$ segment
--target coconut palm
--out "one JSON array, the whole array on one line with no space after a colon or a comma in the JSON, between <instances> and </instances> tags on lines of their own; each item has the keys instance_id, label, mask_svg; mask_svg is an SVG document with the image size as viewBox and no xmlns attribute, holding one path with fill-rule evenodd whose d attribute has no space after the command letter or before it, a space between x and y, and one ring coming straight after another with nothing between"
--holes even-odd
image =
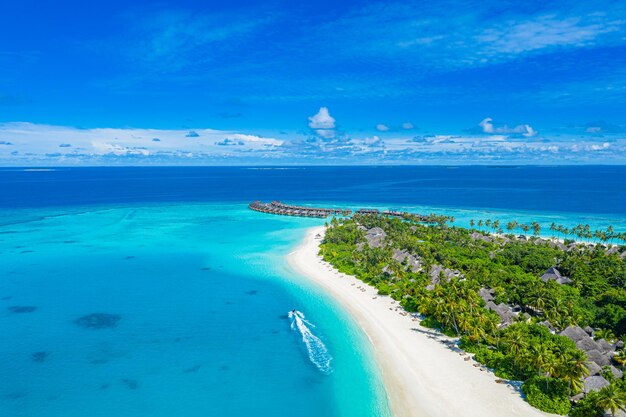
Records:
<instances>
[{"instance_id":1,"label":"coconut palm","mask_svg":"<svg viewBox=\"0 0 626 417\"><path fill-rule=\"evenodd\" d=\"M587 376L589 372L586 366L587 358L583 351L575 350L566 355L562 356L562 357L558 373L560 378L568 383L570 394L573 392L579 392L584 388L583 378Z\"/></svg>"},{"instance_id":2,"label":"coconut palm","mask_svg":"<svg viewBox=\"0 0 626 417\"><path fill-rule=\"evenodd\" d=\"M515 364L518 365L518 361L522 354L527 348L528 344L524 336L521 332L516 329L514 332L512 332L506 340L506 349L508 353L513 355Z\"/></svg>"},{"instance_id":3,"label":"coconut palm","mask_svg":"<svg viewBox=\"0 0 626 417\"><path fill-rule=\"evenodd\" d=\"M554 360L552 353L544 344L531 345L530 353L531 357L530 358L531 363L538 371L538 376L541 376L546 365Z\"/></svg>"},{"instance_id":4,"label":"coconut palm","mask_svg":"<svg viewBox=\"0 0 626 417\"><path fill-rule=\"evenodd\" d=\"M509 221L506 226L507 230L512 231L519 226L517 221Z\"/></svg>"},{"instance_id":5,"label":"coconut palm","mask_svg":"<svg viewBox=\"0 0 626 417\"><path fill-rule=\"evenodd\" d=\"M538 236L540 232L541 228L541 226L538 222L534 221L533 221L531 225L531 226L533 230L533 235Z\"/></svg>"},{"instance_id":6,"label":"coconut palm","mask_svg":"<svg viewBox=\"0 0 626 417\"><path fill-rule=\"evenodd\" d=\"M611 384L606 386L599 391L596 402L597 406L606 411L609 411L613 417L615 417L618 410L626 411L626 393L618 389L615 384Z\"/></svg>"}]
</instances>

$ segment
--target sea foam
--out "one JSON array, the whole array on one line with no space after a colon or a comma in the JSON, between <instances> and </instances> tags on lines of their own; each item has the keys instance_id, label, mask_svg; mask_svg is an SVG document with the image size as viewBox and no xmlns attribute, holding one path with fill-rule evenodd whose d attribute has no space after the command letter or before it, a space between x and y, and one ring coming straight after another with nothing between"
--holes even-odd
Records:
<instances>
[{"instance_id":1,"label":"sea foam","mask_svg":"<svg viewBox=\"0 0 626 417\"><path fill-rule=\"evenodd\" d=\"M316 327L307 320L301 311L289 311L288 316L291 320L291 328L299 332L307 349L310 361L324 374L330 374L333 370L331 366L332 357L328 351L326 346L319 337L316 336L310 329Z\"/></svg>"}]
</instances>

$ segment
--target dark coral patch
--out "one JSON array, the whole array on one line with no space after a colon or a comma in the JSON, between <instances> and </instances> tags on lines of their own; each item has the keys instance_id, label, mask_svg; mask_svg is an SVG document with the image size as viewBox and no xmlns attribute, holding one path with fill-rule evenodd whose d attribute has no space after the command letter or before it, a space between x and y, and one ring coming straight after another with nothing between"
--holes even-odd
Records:
<instances>
[{"instance_id":1,"label":"dark coral patch","mask_svg":"<svg viewBox=\"0 0 626 417\"><path fill-rule=\"evenodd\" d=\"M250 291L246 291L245 294L250 295L256 295L258 292L258 290L248 290Z\"/></svg>"},{"instance_id":2,"label":"dark coral patch","mask_svg":"<svg viewBox=\"0 0 626 417\"><path fill-rule=\"evenodd\" d=\"M33 361L39 363L43 362L47 359L50 354L49 352L41 351L40 351L32 354L31 357Z\"/></svg>"},{"instance_id":3,"label":"dark coral patch","mask_svg":"<svg viewBox=\"0 0 626 417\"><path fill-rule=\"evenodd\" d=\"M138 388L138 382L134 380L130 379L123 379L122 382L125 385L130 389L132 389L134 390Z\"/></svg>"},{"instance_id":4,"label":"dark coral patch","mask_svg":"<svg viewBox=\"0 0 626 417\"><path fill-rule=\"evenodd\" d=\"M37 307L33 306L12 306L7 309L12 313L20 314L27 313L31 313L37 310Z\"/></svg>"},{"instance_id":5,"label":"dark coral patch","mask_svg":"<svg viewBox=\"0 0 626 417\"><path fill-rule=\"evenodd\" d=\"M116 327L121 318L120 315L104 313L94 313L80 317L73 322L80 327L95 329L99 329L110 328Z\"/></svg>"}]
</instances>

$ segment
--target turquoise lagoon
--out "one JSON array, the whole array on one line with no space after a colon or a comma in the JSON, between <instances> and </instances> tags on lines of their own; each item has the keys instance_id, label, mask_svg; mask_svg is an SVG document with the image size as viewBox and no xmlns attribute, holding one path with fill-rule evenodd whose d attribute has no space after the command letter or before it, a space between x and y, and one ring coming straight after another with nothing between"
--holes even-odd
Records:
<instances>
[{"instance_id":1,"label":"turquoise lagoon","mask_svg":"<svg viewBox=\"0 0 626 417\"><path fill-rule=\"evenodd\" d=\"M249 211L244 204L177 204L73 209L65 215L63 210L28 210L29 221L21 210L6 213L0 232L0 296L1 300L0 389L0 415L13 417L210 416L390 416L385 393L365 336L336 304L307 281L289 269L284 256L302 240L306 228L324 223L318 220L268 216ZM315 327L311 329L332 355L332 372L326 375L313 364L299 333L291 328L287 313L292 309L301 310ZM108 328L87 328L77 325L75 319L93 313L120 315L116 326ZM33 312L11 312L10 307L37 307Z\"/></svg>"}]
</instances>

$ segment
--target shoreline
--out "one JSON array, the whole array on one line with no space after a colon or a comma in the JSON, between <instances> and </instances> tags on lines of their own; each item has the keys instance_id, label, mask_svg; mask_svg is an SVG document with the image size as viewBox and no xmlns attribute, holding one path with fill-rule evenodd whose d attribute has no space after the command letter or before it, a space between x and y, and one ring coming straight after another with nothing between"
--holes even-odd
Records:
<instances>
[{"instance_id":1,"label":"shoreline","mask_svg":"<svg viewBox=\"0 0 626 417\"><path fill-rule=\"evenodd\" d=\"M372 345L376 361L381 372L392 412L397 417L522 417L544 417L550 415L534 408L522 398L517 388L508 383L496 383L497 377L479 365L460 349L444 344L451 338L419 325L419 321L408 314L391 297L378 295L377 290L354 277L340 273L318 255L318 247L324 232L324 227L315 227L308 230L304 240L287 258L289 265L295 270L321 287L345 308L366 334Z\"/></svg>"}]
</instances>

